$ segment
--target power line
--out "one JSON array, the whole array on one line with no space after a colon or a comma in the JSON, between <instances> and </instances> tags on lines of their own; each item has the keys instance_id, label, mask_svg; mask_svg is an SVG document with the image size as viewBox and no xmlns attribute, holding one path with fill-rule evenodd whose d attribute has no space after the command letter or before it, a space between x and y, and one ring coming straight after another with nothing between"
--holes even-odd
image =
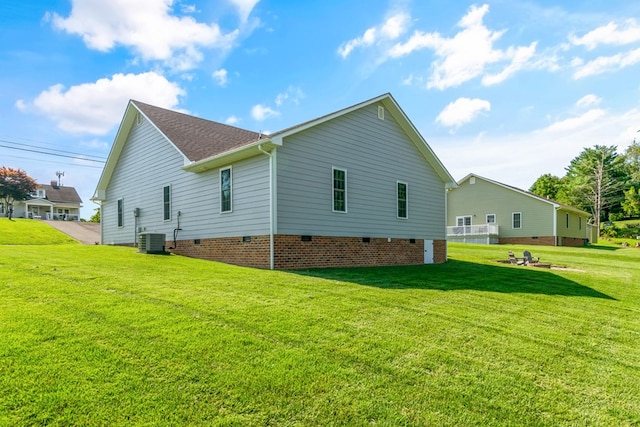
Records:
<instances>
[{"instance_id":1,"label":"power line","mask_svg":"<svg viewBox=\"0 0 640 427\"><path fill-rule=\"evenodd\" d=\"M57 164L71 166L76 167L84 167L89 168L102 169L102 166L90 165L77 164L66 162L57 162L48 160L40 159L36 159L28 157L25 157L10 155L2 157L5 158L10 158L14 159L27 160L35 162L45 162L51 164Z\"/></svg>"},{"instance_id":2,"label":"power line","mask_svg":"<svg viewBox=\"0 0 640 427\"><path fill-rule=\"evenodd\" d=\"M21 143L13 141L0 138L0 142L23 146L25 147L36 148L53 152L56 152L76 155L88 157L93 157L102 160L106 160L106 157L93 155L62 150L45 147L36 145Z\"/></svg>"},{"instance_id":3,"label":"power line","mask_svg":"<svg viewBox=\"0 0 640 427\"><path fill-rule=\"evenodd\" d=\"M99 163L105 163L105 160L89 159L84 157L78 157L78 155L73 156L69 155L59 154L36 150L24 148L11 147L11 146L0 144L0 147L6 148L14 150L30 152L52 156L62 157L82 160ZM84 156L86 155L80 154L80 156ZM60 150L55 150L58 151Z\"/></svg>"}]
</instances>

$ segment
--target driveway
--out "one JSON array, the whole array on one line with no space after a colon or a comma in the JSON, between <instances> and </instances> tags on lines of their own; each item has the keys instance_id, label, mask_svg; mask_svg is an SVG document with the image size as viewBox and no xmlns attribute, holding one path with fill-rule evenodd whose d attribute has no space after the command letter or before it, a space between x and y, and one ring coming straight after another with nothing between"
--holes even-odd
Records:
<instances>
[{"instance_id":1,"label":"driveway","mask_svg":"<svg viewBox=\"0 0 640 427\"><path fill-rule=\"evenodd\" d=\"M57 221L45 220L44 222L84 244L100 244L100 223L69 221Z\"/></svg>"}]
</instances>

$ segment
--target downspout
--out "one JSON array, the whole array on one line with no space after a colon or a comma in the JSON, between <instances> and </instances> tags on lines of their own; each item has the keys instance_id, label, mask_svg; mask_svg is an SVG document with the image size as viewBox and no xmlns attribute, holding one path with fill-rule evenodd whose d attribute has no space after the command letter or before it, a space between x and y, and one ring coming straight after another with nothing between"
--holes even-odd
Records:
<instances>
[{"instance_id":1,"label":"downspout","mask_svg":"<svg viewBox=\"0 0 640 427\"><path fill-rule=\"evenodd\" d=\"M449 261L448 260L448 235L447 237L448 231L448 193L450 189L448 189L446 185L445 183L444 206L445 228L445 262Z\"/></svg>"},{"instance_id":2,"label":"downspout","mask_svg":"<svg viewBox=\"0 0 640 427\"><path fill-rule=\"evenodd\" d=\"M552 229L554 240L554 246L557 246L558 242L557 233L557 206L554 205L553 214L553 218L552 222L553 226L553 231Z\"/></svg>"},{"instance_id":3,"label":"downspout","mask_svg":"<svg viewBox=\"0 0 640 427\"><path fill-rule=\"evenodd\" d=\"M258 150L269 158L269 231L270 257L269 255L270 270L274 270L274 224L273 205L274 207L273 197L274 193L273 188L273 156L271 152L267 152L262 148L262 144L258 144Z\"/></svg>"}]
</instances>

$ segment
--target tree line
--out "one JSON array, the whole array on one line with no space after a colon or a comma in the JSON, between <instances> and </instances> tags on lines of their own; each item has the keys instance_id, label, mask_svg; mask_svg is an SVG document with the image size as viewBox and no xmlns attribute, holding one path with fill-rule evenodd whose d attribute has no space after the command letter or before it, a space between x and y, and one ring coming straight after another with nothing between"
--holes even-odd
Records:
<instances>
[{"instance_id":1,"label":"tree line","mask_svg":"<svg viewBox=\"0 0 640 427\"><path fill-rule=\"evenodd\" d=\"M566 173L562 178L548 173L542 175L534 182L529 191L540 196L587 211L592 215L594 225L599 229L601 221L609 220L614 221L629 218L640 217L640 144L636 140L622 153L618 153L617 146L596 145L585 149L565 167Z\"/></svg>"}]
</instances>

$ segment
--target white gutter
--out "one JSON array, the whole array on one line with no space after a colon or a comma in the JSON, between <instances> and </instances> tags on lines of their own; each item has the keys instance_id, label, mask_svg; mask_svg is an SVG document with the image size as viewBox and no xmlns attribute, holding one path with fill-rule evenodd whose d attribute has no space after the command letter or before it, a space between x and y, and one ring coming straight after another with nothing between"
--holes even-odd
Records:
<instances>
[{"instance_id":1,"label":"white gutter","mask_svg":"<svg viewBox=\"0 0 640 427\"><path fill-rule=\"evenodd\" d=\"M553 216L553 228L554 242L554 246L558 246L558 242L557 223L557 214L559 207L560 206L554 205Z\"/></svg>"},{"instance_id":2,"label":"white gutter","mask_svg":"<svg viewBox=\"0 0 640 427\"><path fill-rule=\"evenodd\" d=\"M273 198L274 194L273 181L273 153L265 151L262 147L262 144L258 144L258 149L261 153L269 157L269 228L270 250L270 270L274 270L274 216L273 209L274 205Z\"/></svg>"}]
</instances>

